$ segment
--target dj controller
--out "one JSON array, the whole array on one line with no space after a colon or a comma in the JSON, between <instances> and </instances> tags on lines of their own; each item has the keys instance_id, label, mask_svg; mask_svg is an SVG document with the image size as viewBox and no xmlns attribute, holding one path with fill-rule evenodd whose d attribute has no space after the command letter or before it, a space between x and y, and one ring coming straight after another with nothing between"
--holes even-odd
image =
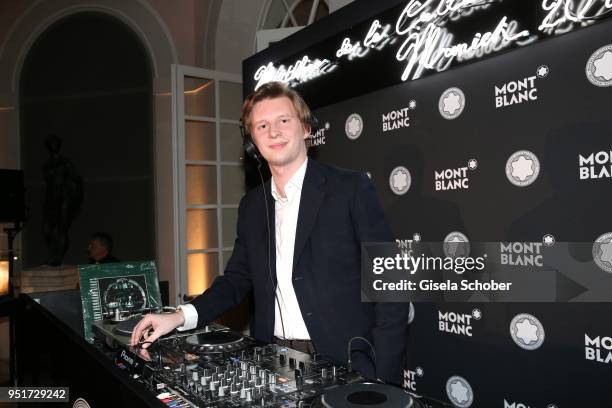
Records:
<instances>
[{"instance_id":1,"label":"dj controller","mask_svg":"<svg viewBox=\"0 0 612 408\"><path fill-rule=\"evenodd\" d=\"M94 332L98 340L103 342L114 351L115 364L157 396L159 401L169 407L209 407L213 408L246 407L350 407L437 408L445 405L408 394L400 388L368 380L355 372L348 371L346 366L334 363L315 354L308 354L274 344L266 344L216 324L211 324L203 329L186 332L175 332L158 340L145 349L134 349L129 346L131 331L142 316L131 316L123 319L102 320L94 323Z\"/></svg>"}]
</instances>

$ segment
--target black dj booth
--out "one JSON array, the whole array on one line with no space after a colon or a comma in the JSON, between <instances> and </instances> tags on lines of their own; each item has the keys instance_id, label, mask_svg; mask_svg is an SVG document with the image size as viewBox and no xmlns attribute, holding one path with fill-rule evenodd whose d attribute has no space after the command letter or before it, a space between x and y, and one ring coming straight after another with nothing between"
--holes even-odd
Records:
<instances>
[{"instance_id":1,"label":"black dj booth","mask_svg":"<svg viewBox=\"0 0 612 408\"><path fill-rule=\"evenodd\" d=\"M87 342L83 335L83 324L80 293L76 290L21 295L16 331L18 385L32 387L68 387L70 402L56 403L57 406L98 407L252 407L305 407L331 406L346 407L371 406L385 402L386 406L436 408L450 405L422 397L414 399L400 388L372 382L338 364L333 364L319 356L307 354L270 344L264 344L211 323L206 329L182 333L186 341L176 338L176 332L170 334L160 343L168 346L166 350L159 349L159 359L141 360L123 342L127 337L115 336L116 322L103 322L111 330L98 332L93 343Z\"/></svg>"}]
</instances>

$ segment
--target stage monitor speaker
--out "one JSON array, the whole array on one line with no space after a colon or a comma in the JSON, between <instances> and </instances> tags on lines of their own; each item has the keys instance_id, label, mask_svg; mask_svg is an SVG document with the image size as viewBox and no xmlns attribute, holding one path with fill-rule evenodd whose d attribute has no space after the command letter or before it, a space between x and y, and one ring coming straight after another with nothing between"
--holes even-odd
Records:
<instances>
[{"instance_id":1,"label":"stage monitor speaker","mask_svg":"<svg viewBox=\"0 0 612 408\"><path fill-rule=\"evenodd\" d=\"M19 222L24 221L25 214L24 191L24 176L22 170L14 170L0 169L0 222Z\"/></svg>"}]
</instances>

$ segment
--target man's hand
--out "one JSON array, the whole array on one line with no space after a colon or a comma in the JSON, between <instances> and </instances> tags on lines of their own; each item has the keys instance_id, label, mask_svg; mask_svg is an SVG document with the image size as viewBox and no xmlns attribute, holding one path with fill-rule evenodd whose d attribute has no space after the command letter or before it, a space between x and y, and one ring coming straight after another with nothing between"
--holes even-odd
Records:
<instances>
[{"instance_id":1,"label":"man's hand","mask_svg":"<svg viewBox=\"0 0 612 408\"><path fill-rule=\"evenodd\" d=\"M177 312L169 314L151 314L145 315L141 321L136 325L131 336L130 345L134 347L139 343L141 338L145 342L142 346L142 348L146 348L161 336L168 333L178 327L183 325L185 321L183 313L180 309Z\"/></svg>"}]
</instances>

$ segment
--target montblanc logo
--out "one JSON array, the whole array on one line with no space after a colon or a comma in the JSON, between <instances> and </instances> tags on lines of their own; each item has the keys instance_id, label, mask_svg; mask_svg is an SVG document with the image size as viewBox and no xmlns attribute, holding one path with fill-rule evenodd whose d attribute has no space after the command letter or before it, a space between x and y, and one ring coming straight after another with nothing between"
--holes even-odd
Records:
<instances>
[{"instance_id":1,"label":"montblanc logo","mask_svg":"<svg viewBox=\"0 0 612 408\"><path fill-rule=\"evenodd\" d=\"M542 249L543 243L541 242L500 242L500 261L501 265L519 266L542 267L543 265Z\"/></svg>"},{"instance_id":2,"label":"montblanc logo","mask_svg":"<svg viewBox=\"0 0 612 408\"><path fill-rule=\"evenodd\" d=\"M482 312L478 309L474 309L471 314L464 314L453 312L443 312L438 309L438 327L440 331L470 337L473 335L473 328L472 326L473 320L480 320L482 317Z\"/></svg>"},{"instance_id":3,"label":"montblanc logo","mask_svg":"<svg viewBox=\"0 0 612 408\"><path fill-rule=\"evenodd\" d=\"M422 378L424 375L424 370L420 367L416 367L414 371L406 369L404 369L403 374L403 388L410 391L415 392L418 390L416 388L417 384L417 377Z\"/></svg>"},{"instance_id":4,"label":"montblanc logo","mask_svg":"<svg viewBox=\"0 0 612 408\"><path fill-rule=\"evenodd\" d=\"M510 326L510 334L515 343L520 347L526 350L536 350L543 344L545 337L544 327L538 319L530 314L522 313L515 316L512 320Z\"/></svg>"},{"instance_id":5,"label":"montblanc logo","mask_svg":"<svg viewBox=\"0 0 612 408\"><path fill-rule=\"evenodd\" d=\"M460 116L464 109L466 104L465 100L465 96L462 90L456 87L452 87L445 90L442 94L439 100L439 111L443 118L451 120L455 119Z\"/></svg>"},{"instance_id":6,"label":"montblanc logo","mask_svg":"<svg viewBox=\"0 0 612 408\"><path fill-rule=\"evenodd\" d=\"M409 257L413 256L413 251L412 246L415 241L414 239L395 239L396 243L401 255L404 256L404 255Z\"/></svg>"},{"instance_id":7,"label":"montblanc logo","mask_svg":"<svg viewBox=\"0 0 612 408\"><path fill-rule=\"evenodd\" d=\"M549 72L549 68L545 65L541 65L536 71L536 75L529 76L518 80L510 81L501 85L495 85L495 105L496 109L505 107L530 101L534 101L538 99L538 90L536 86L536 79L546 77Z\"/></svg>"},{"instance_id":8,"label":"montblanc logo","mask_svg":"<svg viewBox=\"0 0 612 408\"><path fill-rule=\"evenodd\" d=\"M363 130L364 123L362 117L357 113L353 113L346 118L345 125L345 132L347 137L352 140L358 139Z\"/></svg>"},{"instance_id":9,"label":"montblanc logo","mask_svg":"<svg viewBox=\"0 0 612 408\"><path fill-rule=\"evenodd\" d=\"M505 399L504 400L504 408L535 408L534 406L520 402L510 402ZM557 408L555 404L550 404L545 407L547 408Z\"/></svg>"},{"instance_id":10,"label":"montblanc logo","mask_svg":"<svg viewBox=\"0 0 612 408\"><path fill-rule=\"evenodd\" d=\"M540 164L536 155L528 150L519 150L512 154L507 161L506 166L506 175L509 181L514 185L520 187L525 187L533 183L538 177L540 169Z\"/></svg>"},{"instance_id":11,"label":"montblanc logo","mask_svg":"<svg viewBox=\"0 0 612 408\"><path fill-rule=\"evenodd\" d=\"M543 236L542 241L542 242L545 246L550 247L554 246L556 242L556 238L551 234L547 234Z\"/></svg>"},{"instance_id":12,"label":"montblanc logo","mask_svg":"<svg viewBox=\"0 0 612 408\"><path fill-rule=\"evenodd\" d=\"M465 257L469 256L470 248L470 244L468 239L466 235L461 232L457 231L453 231L447 235L444 239L443 244L443 251L445 256L453 258L460 257Z\"/></svg>"},{"instance_id":13,"label":"montblanc logo","mask_svg":"<svg viewBox=\"0 0 612 408\"><path fill-rule=\"evenodd\" d=\"M603 337L601 336L592 336L585 333L585 360L595 361L601 363L608 364L612 363L612 337L608 336Z\"/></svg>"},{"instance_id":14,"label":"montblanc logo","mask_svg":"<svg viewBox=\"0 0 612 408\"><path fill-rule=\"evenodd\" d=\"M612 44L600 48L593 53L588 60L585 68L587 79L594 85L600 87L607 87L612 85Z\"/></svg>"},{"instance_id":15,"label":"montblanc logo","mask_svg":"<svg viewBox=\"0 0 612 408\"><path fill-rule=\"evenodd\" d=\"M473 391L471 386L466 379L460 376L451 376L447 381L446 385L446 389L447 395L450 401L457 407L461 408L465 408L469 407L473 403L474 399Z\"/></svg>"},{"instance_id":16,"label":"montblanc logo","mask_svg":"<svg viewBox=\"0 0 612 408\"><path fill-rule=\"evenodd\" d=\"M593 179L612 178L612 150L608 151L602 151L583 156L582 154L578 154L579 172L580 180Z\"/></svg>"},{"instance_id":17,"label":"montblanc logo","mask_svg":"<svg viewBox=\"0 0 612 408\"><path fill-rule=\"evenodd\" d=\"M326 122L323 128L318 129L317 131L308 135L306 139L306 144L307 148L314 146L326 145L326 135L330 128L329 122Z\"/></svg>"},{"instance_id":18,"label":"montblanc logo","mask_svg":"<svg viewBox=\"0 0 612 408\"><path fill-rule=\"evenodd\" d=\"M612 274L612 232L608 232L599 236L595 241L592 248L592 252L593 258L598 267L607 272Z\"/></svg>"},{"instance_id":19,"label":"montblanc logo","mask_svg":"<svg viewBox=\"0 0 612 408\"><path fill-rule=\"evenodd\" d=\"M407 193L410 187L411 183L411 175L407 168L402 166L398 166L393 169L390 174L389 179L389 184L391 189L395 194L399 195L403 195Z\"/></svg>"},{"instance_id":20,"label":"montblanc logo","mask_svg":"<svg viewBox=\"0 0 612 408\"><path fill-rule=\"evenodd\" d=\"M455 168L449 168L441 170L434 170L435 191L443 191L465 189L469 189L469 177L468 170L472 171L476 169L478 165L477 159L469 159L466 166Z\"/></svg>"},{"instance_id":21,"label":"montblanc logo","mask_svg":"<svg viewBox=\"0 0 612 408\"><path fill-rule=\"evenodd\" d=\"M405 128L410 126L410 122L409 111L416 108L416 100L411 100L406 108L405 107L382 114L382 129L383 133L389 131Z\"/></svg>"}]
</instances>

